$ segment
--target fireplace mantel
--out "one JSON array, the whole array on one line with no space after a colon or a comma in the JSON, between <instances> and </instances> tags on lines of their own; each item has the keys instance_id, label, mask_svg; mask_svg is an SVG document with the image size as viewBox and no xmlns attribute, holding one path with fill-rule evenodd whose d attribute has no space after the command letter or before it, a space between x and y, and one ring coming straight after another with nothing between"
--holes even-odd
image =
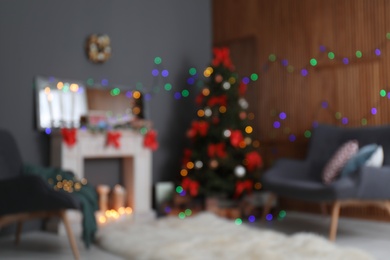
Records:
<instances>
[{"instance_id":1,"label":"fireplace mantel","mask_svg":"<svg viewBox=\"0 0 390 260\"><path fill-rule=\"evenodd\" d=\"M84 167L85 159L116 158L121 158L123 166L122 179L123 177L123 185L127 192L127 205L133 209L134 217L140 216L141 218L154 215L152 208L152 151L143 145L143 135L133 130L122 130L116 131L121 133L120 142L120 147L117 148L111 145L106 145L107 137L107 133L94 133L88 130L83 130L79 129L76 133L76 142L73 146L69 146L64 142L60 133L53 133L51 140L51 165L67 170L73 171L78 178L84 178Z\"/></svg>"}]
</instances>

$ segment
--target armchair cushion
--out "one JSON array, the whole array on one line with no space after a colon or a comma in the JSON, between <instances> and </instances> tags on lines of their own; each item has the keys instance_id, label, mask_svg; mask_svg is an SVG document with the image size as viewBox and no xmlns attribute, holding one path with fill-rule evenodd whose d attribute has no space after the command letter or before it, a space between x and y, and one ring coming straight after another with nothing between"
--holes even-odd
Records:
<instances>
[{"instance_id":1,"label":"armchair cushion","mask_svg":"<svg viewBox=\"0 0 390 260\"><path fill-rule=\"evenodd\" d=\"M345 177L351 174L357 170L360 167L365 164L366 164L367 160L373 155L378 148L379 146L376 144L370 144L360 148L358 152L347 161L341 172L341 177Z\"/></svg>"},{"instance_id":2,"label":"armchair cushion","mask_svg":"<svg viewBox=\"0 0 390 260\"><path fill-rule=\"evenodd\" d=\"M383 165L384 157L383 147L380 144L378 147L372 155L368 159L365 164L367 166L376 167L380 167Z\"/></svg>"},{"instance_id":3,"label":"armchair cushion","mask_svg":"<svg viewBox=\"0 0 390 260\"><path fill-rule=\"evenodd\" d=\"M352 157L357 153L359 147L358 145L358 141L356 140L350 140L342 145L331 158L326 164L322 174L322 179L325 184L329 184L338 177L340 171L345 165L348 161Z\"/></svg>"}]
</instances>

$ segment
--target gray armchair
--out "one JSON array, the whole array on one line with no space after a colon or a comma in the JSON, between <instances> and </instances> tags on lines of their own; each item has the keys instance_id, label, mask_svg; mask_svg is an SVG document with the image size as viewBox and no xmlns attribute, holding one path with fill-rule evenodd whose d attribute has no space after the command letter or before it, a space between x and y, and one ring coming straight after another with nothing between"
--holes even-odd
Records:
<instances>
[{"instance_id":1,"label":"gray armchair","mask_svg":"<svg viewBox=\"0 0 390 260\"><path fill-rule=\"evenodd\" d=\"M262 181L264 189L270 192L269 198L265 205L263 213L263 219L269 212L272 205L277 197L284 197L320 203L322 206L328 203L332 204L332 210L331 214L332 218L329 236L329 240L335 240L337 231L338 219L341 207L355 205L376 205L384 208L390 213L390 126L359 127L355 128L340 127L328 125L320 125L313 129L313 134L310 141L306 159L302 160L284 159L279 160L263 174ZM339 177L329 184L325 184L322 180L322 173L325 166L330 159L341 145L346 142L354 139L358 141L360 147L374 143L382 146L384 156L383 165L380 167L371 167L362 165L347 176L343 177Z\"/></svg>"},{"instance_id":2,"label":"gray armchair","mask_svg":"<svg viewBox=\"0 0 390 260\"><path fill-rule=\"evenodd\" d=\"M0 227L14 223L18 223L15 243L19 243L23 222L30 219L37 218L60 217L64 223L75 259L79 259L79 252L69 223L65 213L65 209L77 209L81 208L81 204L75 197L63 192L55 191L45 180L38 176L34 175L23 175L23 163L15 140L11 133L5 130L0 129Z\"/></svg>"}]
</instances>

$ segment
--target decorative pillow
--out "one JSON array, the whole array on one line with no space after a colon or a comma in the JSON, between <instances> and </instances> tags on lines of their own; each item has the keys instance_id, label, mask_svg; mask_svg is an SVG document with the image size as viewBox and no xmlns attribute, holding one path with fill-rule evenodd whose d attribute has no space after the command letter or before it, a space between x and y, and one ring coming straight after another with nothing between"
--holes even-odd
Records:
<instances>
[{"instance_id":1,"label":"decorative pillow","mask_svg":"<svg viewBox=\"0 0 390 260\"><path fill-rule=\"evenodd\" d=\"M368 159L365 164L366 166L377 167L381 167L383 164L384 156L383 147L379 145L373 154Z\"/></svg>"},{"instance_id":2,"label":"decorative pillow","mask_svg":"<svg viewBox=\"0 0 390 260\"><path fill-rule=\"evenodd\" d=\"M368 159L372 156L379 146L376 144L370 144L360 148L356 154L350 158L342 169L341 172L341 177L346 177L350 175L360 167L366 163Z\"/></svg>"},{"instance_id":3,"label":"decorative pillow","mask_svg":"<svg viewBox=\"0 0 390 260\"><path fill-rule=\"evenodd\" d=\"M350 140L339 147L339 148L327 163L324 168L323 172L322 173L322 181L326 184L331 184L333 180L337 177L340 172L340 171L351 157L357 153L358 149L358 141L356 140Z\"/></svg>"}]
</instances>

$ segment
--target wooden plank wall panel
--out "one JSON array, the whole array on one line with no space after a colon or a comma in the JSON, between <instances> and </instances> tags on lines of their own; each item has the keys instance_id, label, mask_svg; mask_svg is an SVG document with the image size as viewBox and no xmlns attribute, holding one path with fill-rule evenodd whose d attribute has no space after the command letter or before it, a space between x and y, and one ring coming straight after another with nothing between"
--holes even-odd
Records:
<instances>
[{"instance_id":1,"label":"wooden plank wall panel","mask_svg":"<svg viewBox=\"0 0 390 260\"><path fill-rule=\"evenodd\" d=\"M244 67L241 74L259 73L259 80L251 85L253 89L248 97L251 109L255 114L255 136L261 143L261 151L266 161L267 168L277 159L284 156L301 158L305 156L308 140L304 135L305 131L312 129L313 122L326 123L348 127L353 126L362 126L362 119L367 119L367 125L390 124L390 99L381 97L379 93L382 88L390 92L390 41L385 38L390 29L390 1L384 0L250 0L243 1L230 0L213 0L213 25L214 45L235 46L232 50L233 62ZM281 120L282 128L274 129L273 124L281 111L287 113L287 119ZM253 54L243 53L248 47L247 39L252 39L251 47ZM308 65L311 58L318 59L318 65L314 68ZM309 76L303 77L300 73L301 68L308 68ZM329 60L328 51L335 52L336 60ZM363 52L363 58L357 59L355 55L357 49ZM268 61L270 54L275 54L278 59L274 62ZM296 142L289 142L289 134L295 134ZM379 110L375 116L369 113L374 106ZM378 58L374 53L375 48L380 48L381 54ZM346 57L350 58L349 64L345 65L341 60ZM290 67L280 65L283 59L287 60ZM348 124L342 124L342 118L348 118ZM321 107L324 101L328 103L328 108ZM320 46L326 47L326 51L321 51ZM242 64L252 64L253 68L248 67Z\"/></svg>"},{"instance_id":2,"label":"wooden plank wall panel","mask_svg":"<svg viewBox=\"0 0 390 260\"><path fill-rule=\"evenodd\" d=\"M252 37L257 44L252 59L258 65L252 70L260 75L257 85L257 101L250 106L257 106L256 113L256 136L265 143L288 142L289 133L297 135L297 142L308 142L303 133L311 128L314 121L342 125L341 120L336 119L335 113L340 112L341 117L347 117L349 122L348 126L359 126L363 117L368 116L368 124L373 125L389 123L389 113L385 103L380 105L377 116L369 116L369 110L379 102L379 90L389 85L389 68L390 46L386 39L386 34L390 27L389 18L385 15L389 11L389 3L383 0L276 0L272 1L258 0L237 1L231 0L213 0L214 26L214 45L232 44L239 45L240 40ZM281 129L274 129L273 124L279 112L286 112L288 117L282 124ZM286 66L281 65L282 59L286 59L294 71L289 73ZM307 65L314 56L319 62L315 68ZM299 72L307 66L309 73L308 77L302 77ZM327 54L330 50L335 53L337 61L328 59ZM320 111L322 101L328 101L329 109ZM373 51L380 46L382 54L379 58L375 56ZM360 50L364 53L361 59L354 58L356 50ZM269 54L275 54L278 59L274 62L268 61ZM344 56L350 58L350 63L346 66L341 60ZM324 46L327 51L320 52L320 46ZM240 55L235 54L238 60Z\"/></svg>"}]
</instances>

